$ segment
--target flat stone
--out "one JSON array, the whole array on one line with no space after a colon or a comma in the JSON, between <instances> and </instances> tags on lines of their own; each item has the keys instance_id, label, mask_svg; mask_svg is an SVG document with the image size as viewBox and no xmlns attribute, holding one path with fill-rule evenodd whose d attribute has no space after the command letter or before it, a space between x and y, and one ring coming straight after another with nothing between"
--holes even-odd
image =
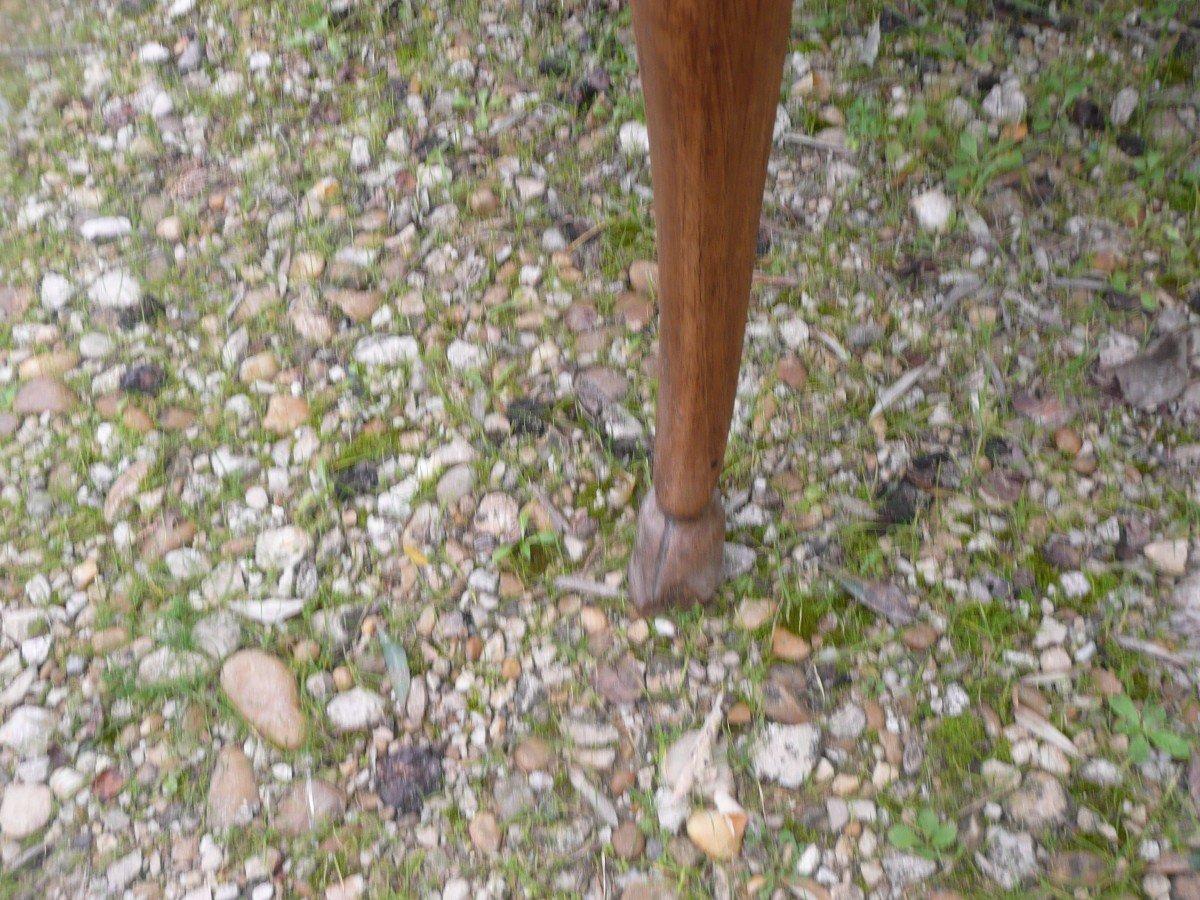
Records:
<instances>
[{"instance_id":1,"label":"flat stone","mask_svg":"<svg viewBox=\"0 0 1200 900\"><path fill-rule=\"evenodd\" d=\"M637 860L642 856L646 843L644 834L634 821L624 821L613 832L611 840L614 853L618 858L629 861Z\"/></svg>"},{"instance_id":2,"label":"flat stone","mask_svg":"<svg viewBox=\"0 0 1200 900\"><path fill-rule=\"evenodd\" d=\"M241 638L241 627L236 617L227 610L221 610L202 619L193 627L192 636L195 646L203 653L214 660L220 661L238 649Z\"/></svg>"},{"instance_id":3,"label":"flat stone","mask_svg":"<svg viewBox=\"0 0 1200 900\"><path fill-rule=\"evenodd\" d=\"M268 409L263 421L263 427L270 432L280 435L291 434L308 420L310 411L308 402L304 398L278 394L271 397L268 404Z\"/></svg>"},{"instance_id":4,"label":"flat stone","mask_svg":"<svg viewBox=\"0 0 1200 900\"><path fill-rule=\"evenodd\" d=\"M1181 539L1176 540L1161 540L1148 543L1143 550L1145 556L1155 570L1161 573L1173 576L1180 576L1186 572L1189 553L1188 541Z\"/></svg>"},{"instance_id":5,"label":"flat stone","mask_svg":"<svg viewBox=\"0 0 1200 900\"><path fill-rule=\"evenodd\" d=\"M1050 879L1058 886L1093 887L1099 884L1108 871L1108 863L1101 857L1096 854L1083 851L1060 851L1051 858L1049 868Z\"/></svg>"},{"instance_id":6,"label":"flat stone","mask_svg":"<svg viewBox=\"0 0 1200 900\"><path fill-rule=\"evenodd\" d=\"M339 309L353 322L358 323L369 321L382 304L384 295L378 290L366 290L338 289L330 292L329 297L330 302Z\"/></svg>"},{"instance_id":7,"label":"flat stone","mask_svg":"<svg viewBox=\"0 0 1200 900\"><path fill-rule=\"evenodd\" d=\"M1007 802L1008 813L1015 823L1030 829L1036 830L1060 824L1066 820L1068 811L1068 799L1064 788L1057 778L1047 773L1035 771L1028 774L1019 788L1010 795Z\"/></svg>"},{"instance_id":8,"label":"flat stone","mask_svg":"<svg viewBox=\"0 0 1200 900\"><path fill-rule=\"evenodd\" d=\"M56 379L49 377L38 377L22 384L13 400L12 411L19 415L49 413L58 414L67 412L73 408L77 401L76 395L68 388Z\"/></svg>"},{"instance_id":9,"label":"flat stone","mask_svg":"<svg viewBox=\"0 0 1200 900\"><path fill-rule=\"evenodd\" d=\"M326 712L335 729L342 733L367 730L383 722L386 709L385 701L379 694L361 687L356 687L334 697L327 706Z\"/></svg>"},{"instance_id":10,"label":"flat stone","mask_svg":"<svg viewBox=\"0 0 1200 900\"><path fill-rule=\"evenodd\" d=\"M775 657L792 662L802 661L808 658L811 652L811 647L805 639L794 633L782 627L777 625L773 631L771 652Z\"/></svg>"},{"instance_id":11,"label":"flat stone","mask_svg":"<svg viewBox=\"0 0 1200 900\"><path fill-rule=\"evenodd\" d=\"M102 309L129 309L137 306L141 301L141 287L133 274L123 269L113 269L103 273L92 282L88 289L88 297L92 304Z\"/></svg>"},{"instance_id":12,"label":"flat stone","mask_svg":"<svg viewBox=\"0 0 1200 900\"><path fill-rule=\"evenodd\" d=\"M49 710L33 706L26 705L17 707L11 711L0 729L0 745L12 749L18 756L25 757L45 753L58 720L56 714Z\"/></svg>"},{"instance_id":13,"label":"flat stone","mask_svg":"<svg viewBox=\"0 0 1200 900\"><path fill-rule=\"evenodd\" d=\"M339 819L345 812L347 801L345 793L335 785L321 779L299 778L288 787L275 809L274 826L284 836L291 837L312 830L329 821Z\"/></svg>"},{"instance_id":14,"label":"flat stone","mask_svg":"<svg viewBox=\"0 0 1200 900\"><path fill-rule=\"evenodd\" d=\"M953 210L953 205L949 198L939 189L932 189L916 196L911 200L911 205L919 226L927 232L940 233L947 230Z\"/></svg>"},{"instance_id":15,"label":"flat stone","mask_svg":"<svg viewBox=\"0 0 1200 900\"><path fill-rule=\"evenodd\" d=\"M293 567L311 551L313 546L313 538L306 532L296 526L284 526L262 532L255 541L255 561L259 568L268 571L282 570Z\"/></svg>"},{"instance_id":16,"label":"flat stone","mask_svg":"<svg viewBox=\"0 0 1200 900\"><path fill-rule=\"evenodd\" d=\"M52 814L53 800L50 788L41 784L32 784L10 783L4 791L3 799L0 803L0 833L11 839L21 840L40 831L48 822Z\"/></svg>"},{"instance_id":17,"label":"flat stone","mask_svg":"<svg viewBox=\"0 0 1200 900\"><path fill-rule=\"evenodd\" d=\"M363 338L355 347L353 359L367 366L394 366L404 362L419 359L420 349L417 340L410 335L398 336L380 335Z\"/></svg>"},{"instance_id":18,"label":"flat stone","mask_svg":"<svg viewBox=\"0 0 1200 900\"><path fill-rule=\"evenodd\" d=\"M181 680L192 680L208 672L212 665L212 661L200 653L163 646L157 649L143 658L138 667L138 680L144 684L151 685L159 685Z\"/></svg>"},{"instance_id":19,"label":"flat stone","mask_svg":"<svg viewBox=\"0 0 1200 900\"><path fill-rule=\"evenodd\" d=\"M40 297L43 308L52 312L60 310L69 303L75 289L71 281L61 274L48 271L43 278L40 290Z\"/></svg>"},{"instance_id":20,"label":"flat stone","mask_svg":"<svg viewBox=\"0 0 1200 900\"><path fill-rule=\"evenodd\" d=\"M553 757L553 751L547 742L537 737L528 737L519 744L514 752L514 762L521 771L528 773L547 769Z\"/></svg>"},{"instance_id":21,"label":"flat stone","mask_svg":"<svg viewBox=\"0 0 1200 900\"><path fill-rule=\"evenodd\" d=\"M469 835L474 846L483 853L490 855L499 853L503 840L503 833L494 815L489 812L481 812L474 817L468 827Z\"/></svg>"},{"instance_id":22,"label":"flat stone","mask_svg":"<svg viewBox=\"0 0 1200 900\"><path fill-rule=\"evenodd\" d=\"M221 672L221 686L233 704L255 729L271 742L285 749L294 750L300 746L306 735L306 722L300 709L298 691L294 677L285 664L277 658L260 650L248 649L234 654L225 663Z\"/></svg>"},{"instance_id":23,"label":"flat stone","mask_svg":"<svg viewBox=\"0 0 1200 900\"><path fill-rule=\"evenodd\" d=\"M102 242L114 240L132 234L132 223L127 217L107 216L90 219L80 226L80 234L86 240L94 242Z\"/></svg>"},{"instance_id":24,"label":"flat stone","mask_svg":"<svg viewBox=\"0 0 1200 900\"><path fill-rule=\"evenodd\" d=\"M215 763L208 793L208 826L220 830L236 825L246 825L251 822L259 806L259 796L252 766L242 749L234 744L222 749Z\"/></svg>"},{"instance_id":25,"label":"flat stone","mask_svg":"<svg viewBox=\"0 0 1200 900\"><path fill-rule=\"evenodd\" d=\"M884 871L893 887L903 887L919 884L927 880L937 872L938 866L936 861L912 854L898 853L889 853L883 857L882 862Z\"/></svg>"},{"instance_id":26,"label":"flat stone","mask_svg":"<svg viewBox=\"0 0 1200 900\"><path fill-rule=\"evenodd\" d=\"M975 853L976 863L985 875L1007 890L1013 890L1036 875L1038 866L1033 839L1029 834L1012 832L999 826L992 826L988 829L984 851Z\"/></svg>"},{"instance_id":27,"label":"flat stone","mask_svg":"<svg viewBox=\"0 0 1200 900\"><path fill-rule=\"evenodd\" d=\"M789 725L769 722L752 751L752 762L756 775L765 780L774 781L786 788L796 788L806 780L816 764L820 754L821 740L820 730L810 723Z\"/></svg>"},{"instance_id":28,"label":"flat stone","mask_svg":"<svg viewBox=\"0 0 1200 900\"><path fill-rule=\"evenodd\" d=\"M143 865L143 859L141 850L137 849L111 863L106 870L105 876L109 888L110 894L119 896L141 873Z\"/></svg>"}]
</instances>

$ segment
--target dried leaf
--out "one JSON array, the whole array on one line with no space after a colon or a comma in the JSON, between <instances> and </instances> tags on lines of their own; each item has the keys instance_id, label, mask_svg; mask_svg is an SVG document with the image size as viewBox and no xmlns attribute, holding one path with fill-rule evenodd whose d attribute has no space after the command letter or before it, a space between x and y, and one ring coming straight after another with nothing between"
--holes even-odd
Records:
<instances>
[{"instance_id":1,"label":"dried leaf","mask_svg":"<svg viewBox=\"0 0 1200 900\"><path fill-rule=\"evenodd\" d=\"M839 584L860 604L896 625L908 625L915 621L915 617L903 591L892 584L861 580L847 573L839 572L835 576Z\"/></svg>"},{"instance_id":2,"label":"dried leaf","mask_svg":"<svg viewBox=\"0 0 1200 900\"><path fill-rule=\"evenodd\" d=\"M676 800L686 797L694 785L711 779L714 774L714 747L722 715L723 693L720 693L701 728L687 732L675 741L664 756L662 770L665 782L671 787L672 795Z\"/></svg>"},{"instance_id":3,"label":"dried leaf","mask_svg":"<svg viewBox=\"0 0 1200 900\"><path fill-rule=\"evenodd\" d=\"M412 562L418 566L425 566L429 565L429 559L421 550L416 547L406 543L403 548L403 552Z\"/></svg>"},{"instance_id":4,"label":"dried leaf","mask_svg":"<svg viewBox=\"0 0 1200 900\"><path fill-rule=\"evenodd\" d=\"M1079 752L1071 740L1042 716L1029 707L1021 705L1019 697L1014 691L1014 715L1016 722L1036 737L1056 747L1069 756L1078 757Z\"/></svg>"},{"instance_id":5,"label":"dried leaf","mask_svg":"<svg viewBox=\"0 0 1200 900\"><path fill-rule=\"evenodd\" d=\"M1178 397L1187 388L1189 375L1188 358L1189 337L1182 333L1169 333L1153 344L1142 354L1112 370L1117 385L1125 401L1136 408L1149 411Z\"/></svg>"},{"instance_id":6,"label":"dried leaf","mask_svg":"<svg viewBox=\"0 0 1200 900\"><path fill-rule=\"evenodd\" d=\"M616 665L600 664L593 673L593 684L598 693L611 703L619 707L633 705L644 691L644 685L637 661L627 654L617 661Z\"/></svg>"},{"instance_id":7,"label":"dried leaf","mask_svg":"<svg viewBox=\"0 0 1200 900\"><path fill-rule=\"evenodd\" d=\"M907 394L930 369L930 364L922 364L906 373L882 393L869 414L868 418L873 418L889 408Z\"/></svg>"},{"instance_id":8,"label":"dried leaf","mask_svg":"<svg viewBox=\"0 0 1200 900\"><path fill-rule=\"evenodd\" d=\"M615 807L607 797L587 780L581 771L572 767L568 772L570 781L577 791L593 808L602 821L614 828L618 826L619 820Z\"/></svg>"},{"instance_id":9,"label":"dried leaf","mask_svg":"<svg viewBox=\"0 0 1200 900\"><path fill-rule=\"evenodd\" d=\"M230 608L237 614L254 621L265 624L274 624L282 622L299 614L305 606L305 601L298 599L276 598L269 598L264 600L252 600L235 602L230 604Z\"/></svg>"},{"instance_id":10,"label":"dried leaf","mask_svg":"<svg viewBox=\"0 0 1200 900\"><path fill-rule=\"evenodd\" d=\"M399 643L390 638L381 629L380 633L382 648L382 654L390 675L396 707L404 708L411 684L411 674L406 651Z\"/></svg>"},{"instance_id":11,"label":"dried leaf","mask_svg":"<svg viewBox=\"0 0 1200 900\"><path fill-rule=\"evenodd\" d=\"M150 469L149 463L145 461L139 461L130 465L114 481L105 499L103 510L103 515L106 522L112 522L127 503L135 497L142 482L148 474Z\"/></svg>"}]
</instances>

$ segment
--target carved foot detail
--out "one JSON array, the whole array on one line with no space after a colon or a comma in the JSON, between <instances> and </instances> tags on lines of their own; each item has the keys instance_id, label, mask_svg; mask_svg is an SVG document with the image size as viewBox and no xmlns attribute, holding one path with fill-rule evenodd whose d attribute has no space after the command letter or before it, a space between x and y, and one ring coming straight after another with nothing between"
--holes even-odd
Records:
<instances>
[{"instance_id":1,"label":"carved foot detail","mask_svg":"<svg viewBox=\"0 0 1200 900\"><path fill-rule=\"evenodd\" d=\"M639 513L638 530L629 568L629 588L631 601L643 617L669 608L682 609L710 600L722 580L724 543L724 510L716 492L708 507L696 518L678 519L663 513L658 504L653 488L645 499Z\"/></svg>"}]
</instances>

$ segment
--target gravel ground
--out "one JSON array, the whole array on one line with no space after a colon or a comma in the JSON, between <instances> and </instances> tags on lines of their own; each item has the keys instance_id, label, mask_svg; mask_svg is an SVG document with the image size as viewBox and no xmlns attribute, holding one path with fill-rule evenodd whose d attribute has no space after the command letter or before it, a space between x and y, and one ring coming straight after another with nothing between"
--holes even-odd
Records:
<instances>
[{"instance_id":1,"label":"gravel ground","mask_svg":"<svg viewBox=\"0 0 1200 900\"><path fill-rule=\"evenodd\" d=\"M628 9L616 0L469 0L456 4L127 0L58 5L0 0L0 897L612 897L1198 896L1200 664L1200 21L1185 1L798 6L775 132L744 363L723 485L728 516L727 583L709 609L646 622L630 616L623 576L653 444L656 271L646 139Z\"/></svg>"}]
</instances>

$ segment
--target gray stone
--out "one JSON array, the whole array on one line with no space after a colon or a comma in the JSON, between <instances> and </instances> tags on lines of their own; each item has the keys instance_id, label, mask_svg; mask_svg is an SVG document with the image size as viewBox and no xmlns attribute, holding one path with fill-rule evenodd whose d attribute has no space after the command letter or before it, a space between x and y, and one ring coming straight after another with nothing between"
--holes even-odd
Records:
<instances>
[{"instance_id":1,"label":"gray stone","mask_svg":"<svg viewBox=\"0 0 1200 900\"><path fill-rule=\"evenodd\" d=\"M239 648L241 635L241 627L236 617L227 611L219 611L197 622L193 629L193 640L199 651L219 662Z\"/></svg>"},{"instance_id":2,"label":"gray stone","mask_svg":"<svg viewBox=\"0 0 1200 900\"><path fill-rule=\"evenodd\" d=\"M356 687L334 697L327 706L326 712L335 729L340 732L364 731L381 723L384 719L386 708L385 702L379 694L361 687Z\"/></svg>"},{"instance_id":3,"label":"gray stone","mask_svg":"<svg viewBox=\"0 0 1200 900\"><path fill-rule=\"evenodd\" d=\"M51 711L38 707L26 705L14 708L0 729L0 746L8 747L21 757L44 753L48 746L50 738L57 723L57 716Z\"/></svg>"},{"instance_id":4,"label":"gray stone","mask_svg":"<svg viewBox=\"0 0 1200 900\"><path fill-rule=\"evenodd\" d=\"M884 871L893 887L904 887L918 884L927 880L936 873L938 866L936 861L912 854L893 852L884 856L882 860Z\"/></svg>"},{"instance_id":5,"label":"gray stone","mask_svg":"<svg viewBox=\"0 0 1200 900\"><path fill-rule=\"evenodd\" d=\"M3 799L0 803L0 833L11 839L20 840L36 833L44 827L51 817L53 800L50 788L42 784L30 784L10 783L4 791Z\"/></svg>"},{"instance_id":6,"label":"gray stone","mask_svg":"<svg viewBox=\"0 0 1200 900\"><path fill-rule=\"evenodd\" d=\"M1037 874L1037 865L1034 842L1029 834L1009 831L999 826L993 826L988 829L984 851L975 853L976 863L985 875L1006 890L1014 890Z\"/></svg>"},{"instance_id":7,"label":"gray stone","mask_svg":"<svg viewBox=\"0 0 1200 900\"><path fill-rule=\"evenodd\" d=\"M820 754L821 734L817 727L809 723L793 725L770 723L763 729L763 733L752 749L752 761L756 775L765 780L774 781L787 788L796 788L805 781L817 763Z\"/></svg>"}]
</instances>

